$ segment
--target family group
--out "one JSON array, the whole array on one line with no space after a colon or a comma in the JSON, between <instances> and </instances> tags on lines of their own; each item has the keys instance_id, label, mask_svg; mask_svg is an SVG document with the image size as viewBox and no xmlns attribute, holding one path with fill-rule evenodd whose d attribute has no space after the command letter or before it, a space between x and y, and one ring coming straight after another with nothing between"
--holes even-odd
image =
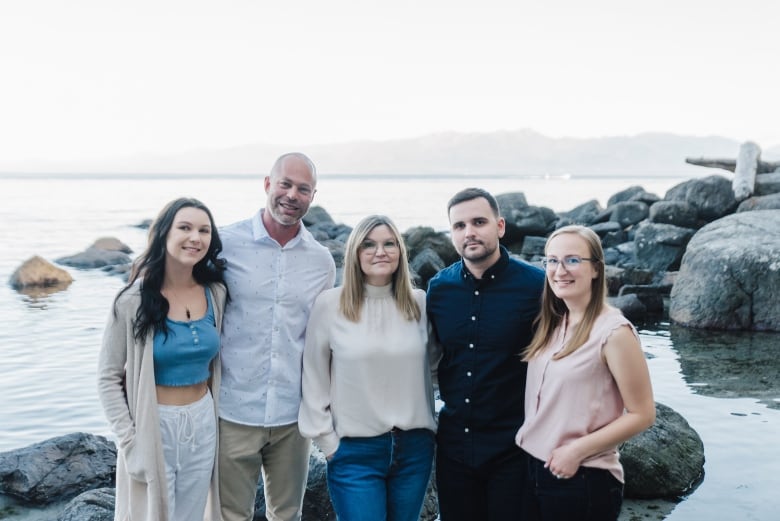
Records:
<instances>
[{"instance_id":1,"label":"family group","mask_svg":"<svg viewBox=\"0 0 780 521\"><path fill-rule=\"evenodd\" d=\"M341 286L335 287L336 267L330 252L301 223L317 192L317 169L304 153L281 155L264 180L265 206L249 219L218 228L207 205L186 197L171 201L151 224L147 249L136 259L129 280L112 304L99 357L98 392L118 447L115 518L119 521L252 521L261 478L268 521L301 520L312 440L327 460L327 490L339 521L417 521L433 473L441 521L616 520L620 512L624 479L617 446L654 423L655 407L647 366L635 327L606 301L605 263L600 238L586 226L568 226L555 230L547 240L542 268L514 258L500 243L507 227L494 196L478 187L457 192L447 203L451 240L461 259L437 273L425 291L413 286L404 240L391 219L377 214L366 217L355 226L346 242ZM443 402L437 415L434 388Z\"/></svg>"}]
</instances>

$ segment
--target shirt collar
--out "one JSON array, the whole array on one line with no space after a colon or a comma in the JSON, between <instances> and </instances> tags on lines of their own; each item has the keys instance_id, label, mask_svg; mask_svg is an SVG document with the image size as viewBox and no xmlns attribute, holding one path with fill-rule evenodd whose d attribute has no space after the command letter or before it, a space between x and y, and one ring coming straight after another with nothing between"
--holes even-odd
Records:
<instances>
[{"instance_id":1,"label":"shirt collar","mask_svg":"<svg viewBox=\"0 0 780 521\"><path fill-rule=\"evenodd\" d=\"M473 280L477 282L482 282L494 279L500 275L509 264L509 254L507 249L503 246L499 244L500 257L496 262L485 271L481 279L476 279L468 269L465 262L461 259L461 278Z\"/></svg>"},{"instance_id":2,"label":"shirt collar","mask_svg":"<svg viewBox=\"0 0 780 521\"><path fill-rule=\"evenodd\" d=\"M252 228L254 241L260 241L266 239L275 241L269 234L262 220L262 214L265 209L261 209L252 217ZM315 240L313 236L305 227L305 226L301 220L298 232L294 238L285 245L285 247L293 247L300 241L304 241L309 242Z\"/></svg>"}]
</instances>

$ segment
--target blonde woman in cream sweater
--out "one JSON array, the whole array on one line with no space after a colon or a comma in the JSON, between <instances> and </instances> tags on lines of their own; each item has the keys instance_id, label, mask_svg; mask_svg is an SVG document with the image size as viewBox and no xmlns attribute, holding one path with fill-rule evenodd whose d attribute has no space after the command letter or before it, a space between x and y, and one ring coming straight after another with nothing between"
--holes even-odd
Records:
<instances>
[{"instance_id":1,"label":"blonde woman in cream sweater","mask_svg":"<svg viewBox=\"0 0 780 521\"><path fill-rule=\"evenodd\" d=\"M428 349L424 291L412 288L405 246L395 225L387 217L374 215L364 218L353 230L346 244L343 286L323 292L316 300L308 323L303 360L302 403L299 415L299 428L304 436L312 438L328 460L327 477L330 496L339 521L379 520L398 521L416 521L419 517L432 467L435 428L434 405Z\"/></svg>"}]
</instances>

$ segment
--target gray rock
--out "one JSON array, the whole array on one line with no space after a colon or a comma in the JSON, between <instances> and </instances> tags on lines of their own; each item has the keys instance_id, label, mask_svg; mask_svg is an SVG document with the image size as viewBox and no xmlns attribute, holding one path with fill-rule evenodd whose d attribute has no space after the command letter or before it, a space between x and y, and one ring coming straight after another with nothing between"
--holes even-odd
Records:
<instances>
[{"instance_id":1,"label":"gray rock","mask_svg":"<svg viewBox=\"0 0 780 521\"><path fill-rule=\"evenodd\" d=\"M699 219L710 222L733 212L737 206L737 201L735 197L729 180L722 176L715 175L686 181L671 188L663 198L668 201L682 201L687 202L695 208Z\"/></svg>"},{"instance_id":2,"label":"gray rock","mask_svg":"<svg viewBox=\"0 0 780 521\"><path fill-rule=\"evenodd\" d=\"M780 193L780 172L774 172L772 173L761 174L756 176L755 189L755 195L761 196L764 195L768 195L776 193Z\"/></svg>"},{"instance_id":3,"label":"gray rock","mask_svg":"<svg viewBox=\"0 0 780 521\"><path fill-rule=\"evenodd\" d=\"M641 194L646 193L643 187L636 185L634 185L618 192L608 198L607 205L608 208L618 203L628 201Z\"/></svg>"},{"instance_id":4,"label":"gray rock","mask_svg":"<svg viewBox=\"0 0 780 521\"><path fill-rule=\"evenodd\" d=\"M418 276L416 283L417 287L423 288L427 288L428 282L439 271L447 266L444 262L432 248L426 248L421 251L411 260L410 265L411 270Z\"/></svg>"},{"instance_id":5,"label":"gray rock","mask_svg":"<svg viewBox=\"0 0 780 521\"><path fill-rule=\"evenodd\" d=\"M83 269L101 268L107 266L123 264L130 264L131 260L130 256L124 252L111 250L104 250L90 247L85 250L77 254L56 259L56 263L68 266Z\"/></svg>"},{"instance_id":6,"label":"gray rock","mask_svg":"<svg viewBox=\"0 0 780 521\"><path fill-rule=\"evenodd\" d=\"M409 228L403 235L407 247L409 258L413 259L423 250L427 248L432 249L447 266L460 258L447 234L440 232L436 232L432 227L422 226Z\"/></svg>"},{"instance_id":7,"label":"gray rock","mask_svg":"<svg viewBox=\"0 0 780 521\"><path fill-rule=\"evenodd\" d=\"M656 403L656 423L651 427L620 446L621 459L625 474L625 498L679 498L689 493L700 483L703 476L704 456L704 447L700 438L683 417L670 408L660 403Z\"/></svg>"},{"instance_id":8,"label":"gray rock","mask_svg":"<svg viewBox=\"0 0 780 521\"><path fill-rule=\"evenodd\" d=\"M608 297L608 303L621 311L626 318L633 322L643 322L649 317L648 309L635 293L614 297Z\"/></svg>"},{"instance_id":9,"label":"gray rock","mask_svg":"<svg viewBox=\"0 0 780 521\"><path fill-rule=\"evenodd\" d=\"M569 219L568 224L577 224L588 225L594 223L595 218L604 210L596 199L593 199L580 205L569 211L560 213L560 216Z\"/></svg>"},{"instance_id":10,"label":"gray rock","mask_svg":"<svg viewBox=\"0 0 780 521\"><path fill-rule=\"evenodd\" d=\"M103 237L96 240L90 247L101 250L112 251L117 251L128 254L133 253L133 250L127 245L118 239L113 237Z\"/></svg>"},{"instance_id":11,"label":"gray rock","mask_svg":"<svg viewBox=\"0 0 780 521\"><path fill-rule=\"evenodd\" d=\"M636 247L636 258L638 266L655 271L663 271L676 270L679 266L687 244L696 231L668 224L661 224L646 222L640 224L635 231L634 243Z\"/></svg>"},{"instance_id":12,"label":"gray rock","mask_svg":"<svg viewBox=\"0 0 780 521\"><path fill-rule=\"evenodd\" d=\"M622 226L618 222L608 221L606 222L596 223L589 226L593 231L603 238L608 234L622 231Z\"/></svg>"},{"instance_id":13,"label":"gray rock","mask_svg":"<svg viewBox=\"0 0 780 521\"><path fill-rule=\"evenodd\" d=\"M605 248L616 246L625 242L629 241L629 234L623 230L618 230L613 232L608 232L604 235L601 238L602 247Z\"/></svg>"},{"instance_id":14,"label":"gray rock","mask_svg":"<svg viewBox=\"0 0 780 521\"><path fill-rule=\"evenodd\" d=\"M780 331L780 214L780 210L763 210L734 214L709 224L697 232L689 243L671 294L670 319L682 325L698 328L734 330Z\"/></svg>"},{"instance_id":15,"label":"gray rock","mask_svg":"<svg viewBox=\"0 0 780 521\"><path fill-rule=\"evenodd\" d=\"M498 203L501 216L506 217L511 210L516 209L521 209L528 206L527 200L525 196L522 192L513 192L509 193L506 193L495 196L497 203Z\"/></svg>"},{"instance_id":16,"label":"gray rock","mask_svg":"<svg viewBox=\"0 0 780 521\"><path fill-rule=\"evenodd\" d=\"M529 236L524 238L520 255L526 260L532 260L543 257L547 238L545 237Z\"/></svg>"},{"instance_id":17,"label":"gray rock","mask_svg":"<svg viewBox=\"0 0 780 521\"><path fill-rule=\"evenodd\" d=\"M323 207L319 206L311 206L306 214L302 220L304 224L307 228L310 226L320 223L326 223L335 224L334 220L330 215Z\"/></svg>"},{"instance_id":18,"label":"gray rock","mask_svg":"<svg viewBox=\"0 0 780 521\"><path fill-rule=\"evenodd\" d=\"M653 223L662 224L669 224L685 228L698 228L697 221L697 211L693 206L684 201L660 201L650 206L648 219Z\"/></svg>"},{"instance_id":19,"label":"gray rock","mask_svg":"<svg viewBox=\"0 0 780 521\"><path fill-rule=\"evenodd\" d=\"M641 285L633 285L629 284L621 287L618 293L618 297L622 297L631 294L635 295L645 307L648 314L661 314L664 310L664 296L669 294L671 290L671 286Z\"/></svg>"},{"instance_id":20,"label":"gray rock","mask_svg":"<svg viewBox=\"0 0 780 521\"><path fill-rule=\"evenodd\" d=\"M318 222L306 227L319 241L330 239L339 241L345 243L352 229L352 228L344 224L338 224L331 222Z\"/></svg>"},{"instance_id":21,"label":"gray rock","mask_svg":"<svg viewBox=\"0 0 780 521\"><path fill-rule=\"evenodd\" d=\"M115 444L104 437L83 433L73 433L8 452L0 453L0 492L33 504L39 505L69 499L85 491L96 488L114 485L116 454Z\"/></svg>"},{"instance_id":22,"label":"gray rock","mask_svg":"<svg viewBox=\"0 0 780 521\"><path fill-rule=\"evenodd\" d=\"M67 288L73 280L70 274L66 271L52 264L41 257L36 255L27 260L18 268L13 273L9 279L9 283L14 289L21 290L27 288L53 288L59 290Z\"/></svg>"},{"instance_id":23,"label":"gray rock","mask_svg":"<svg viewBox=\"0 0 780 521\"><path fill-rule=\"evenodd\" d=\"M57 518L57 521L113 521L114 516L115 496L115 488L99 488L97 489L88 491L81 494L69 502Z\"/></svg>"},{"instance_id":24,"label":"gray rock","mask_svg":"<svg viewBox=\"0 0 780 521\"><path fill-rule=\"evenodd\" d=\"M612 205L612 212L609 221L616 222L623 228L625 228L636 224L647 218L649 211L648 205L640 201L624 201Z\"/></svg>"},{"instance_id":25,"label":"gray rock","mask_svg":"<svg viewBox=\"0 0 780 521\"><path fill-rule=\"evenodd\" d=\"M519 208L513 208L506 211L502 210L502 214L506 221L506 232L503 240L507 243L513 243L522 241L527 236L544 236L554 229L558 218L556 214L550 209L545 207L531 206L526 206Z\"/></svg>"},{"instance_id":26,"label":"gray rock","mask_svg":"<svg viewBox=\"0 0 780 521\"><path fill-rule=\"evenodd\" d=\"M768 195L751 197L743 201L738 207L736 213L748 211L780 209L780 193L776 193Z\"/></svg>"}]
</instances>

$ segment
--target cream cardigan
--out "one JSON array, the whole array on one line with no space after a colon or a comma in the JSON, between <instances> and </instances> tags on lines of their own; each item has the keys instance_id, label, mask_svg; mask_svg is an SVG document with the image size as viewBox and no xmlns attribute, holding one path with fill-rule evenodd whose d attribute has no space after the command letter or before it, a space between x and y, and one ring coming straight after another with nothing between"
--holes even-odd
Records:
<instances>
[{"instance_id":1,"label":"cream cardigan","mask_svg":"<svg viewBox=\"0 0 780 521\"><path fill-rule=\"evenodd\" d=\"M158 413L152 351L154 333L150 332L144 340L139 342L133 335L133 324L140 301L139 285L137 284L122 294L116 304L116 315L112 307L104 334L99 358L98 375L98 393L110 426L118 441L118 453L116 475L116 494L115 521L167 521L167 488ZM216 460L204 519L218 521L220 517L219 512L217 469ZM210 290L217 328L220 331L226 296L226 288L219 284L210 284ZM220 375L220 361L218 355L212 363L210 384L216 415ZM122 389L122 379L126 375L127 399Z\"/></svg>"}]
</instances>

